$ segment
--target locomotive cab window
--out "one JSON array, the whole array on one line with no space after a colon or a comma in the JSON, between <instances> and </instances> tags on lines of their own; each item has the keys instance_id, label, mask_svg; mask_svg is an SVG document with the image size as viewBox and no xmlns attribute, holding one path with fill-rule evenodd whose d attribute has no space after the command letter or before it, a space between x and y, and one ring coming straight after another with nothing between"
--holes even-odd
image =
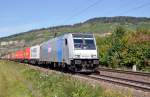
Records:
<instances>
[{"instance_id":1,"label":"locomotive cab window","mask_svg":"<svg viewBox=\"0 0 150 97\"><path fill-rule=\"evenodd\" d=\"M83 38L85 39L74 39L74 48L77 50L95 50L96 49L94 39L87 39Z\"/></svg>"},{"instance_id":2,"label":"locomotive cab window","mask_svg":"<svg viewBox=\"0 0 150 97\"><path fill-rule=\"evenodd\" d=\"M95 44L93 39L85 39L85 43L86 49L93 50L95 50L96 49Z\"/></svg>"},{"instance_id":3,"label":"locomotive cab window","mask_svg":"<svg viewBox=\"0 0 150 97\"><path fill-rule=\"evenodd\" d=\"M74 39L74 48L77 49L82 49L83 44L83 40L81 39Z\"/></svg>"},{"instance_id":4,"label":"locomotive cab window","mask_svg":"<svg viewBox=\"0 0 150 97\"><path fill-rule=\"evenodd\" d=\"M65 45L68 45L68 42L66 38L65 41Z\"/></svg>"}]
</instances>

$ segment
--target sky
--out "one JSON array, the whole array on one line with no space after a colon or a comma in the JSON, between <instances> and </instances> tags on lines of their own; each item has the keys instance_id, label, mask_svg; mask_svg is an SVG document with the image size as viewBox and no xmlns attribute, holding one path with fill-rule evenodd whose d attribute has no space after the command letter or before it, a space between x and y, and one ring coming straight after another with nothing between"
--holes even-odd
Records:
<instances>
[{"instance_id":1,"label":"sky","mask_svg":"<svg viewBox=\"0 0 150 97\"><path fill-rule=\"evenodd\" d=\"M3 37L11 35L18 33L25 32L33 29L37 29L55 26L73 24L83 22L91 18L98 17L102 17L121 16L125 16L146 17L150 17L150 1L148 0L0 0L0 37Z\"/></svg>"}]
</instances>

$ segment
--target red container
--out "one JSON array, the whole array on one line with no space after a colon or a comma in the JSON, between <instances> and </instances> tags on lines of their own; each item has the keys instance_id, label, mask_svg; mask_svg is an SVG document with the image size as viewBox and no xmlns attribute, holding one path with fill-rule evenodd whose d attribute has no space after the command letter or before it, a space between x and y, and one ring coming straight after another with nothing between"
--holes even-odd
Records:
<instances>
[{"instance_id":1,"label":"red container","mask_svg":"<svg viewBox=\"0 0 150 97\"><path fill-rule=\"evenodd\" d=\"M6 57L6 59L10 59L10 54L7 54Z\"/></svg>"},{"instance_id":2,"label":"red container","mask_svg":"<svg viewBox=\"0 0 150 97\"><path fill-rule=\"evenodd\" d=\"M24 51L24 59L28 59L29 61L30 57L30 48L26 48Z\"/></svg>"},{"instance_id":3,"label":"red container","mask_svg":"<svg viewBox=\"0 0 150 97\"><path fill-rule=\"evenodd\" d=\"M16 51L15 54L15 59L19 59L19 53L18 55L19 51Z\"/></svg>"},{"instance_id":4,"label":"red container","mask_svg":"<svg viewBox=\"0 0 150 97\"><path fill-rule=\"evenodd\" d=\"M11 58L12 60L15 59L15 52L11 53Z\"/></svg>"},{"instance_id":5,"label":"red container","mask_svg":"<svg viewBox=\"0 0 150 97\"><path fill-rule=\"evenodd\" d=\"M24 54L23 50L18 50L17 52L16 50L15 57L17 59L24 59Z\"/></svg>"},{"instance_id":6,"label":"red container","mask_svg":"<svg viewBox=\"0 0 150 97\"><path fill-rule=\"evenodd\" d=\"M11 53L8 54L8 58L10 61L11 57Z\"/></svg>"}]
</instances>

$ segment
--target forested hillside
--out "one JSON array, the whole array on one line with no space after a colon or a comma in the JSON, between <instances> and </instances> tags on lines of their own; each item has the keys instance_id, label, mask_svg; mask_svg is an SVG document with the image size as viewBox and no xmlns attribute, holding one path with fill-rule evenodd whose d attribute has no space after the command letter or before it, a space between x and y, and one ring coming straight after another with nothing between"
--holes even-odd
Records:
<instances>
[{"instance_id":1,"label":"forested hillside","mask_svg":"<svg viewBox=\"0 0 150 97\"><path fill-rule=\"evenodd\" d=\"M121 25L130 30L134 30L138 28L150 28L150 18L140 17L125 17L122 16L118 17L103 17L90 19L82 23L80 23L72 25L66 25L53 27L37 29L26 32L20 33L22 34L17 34L10 36L2 38L0 38L0 41L15 40L19 40L23 39L27 42L30 42L38 38L40 38L42 40L47 39L54 35L54 33L58 33L73 32L88 32L99 33L103 33L112 32L112 31L118 24Z\"/></svg>"},{"instance_id":2,"label":"forested hillside","mask_svg":"<svg viewBox=\"0 0 150 97\"><path fill-rule=\"evenodd\" d=\"M23 48L37 44L39 44L55 36L66 33L67 32L90 32L94 33L97 39L97 43L99 48L100 60L101 64L112 67L122 67L124 66L131 67L135 64L138 65L138 68L141 69L148 67L149 67L150 49L150 18L140 17L99 17L101 18L96 18L90 19L82 23L80 23L72 25L66 25L53 27L37 29L22 33L2 38L0 38L0 44L5 43L5 45L0 45L0 55L17 50L18 49ZM110 36L102 37L104 33L112 33L112 35Z\"/></svg>"}]
</instances>

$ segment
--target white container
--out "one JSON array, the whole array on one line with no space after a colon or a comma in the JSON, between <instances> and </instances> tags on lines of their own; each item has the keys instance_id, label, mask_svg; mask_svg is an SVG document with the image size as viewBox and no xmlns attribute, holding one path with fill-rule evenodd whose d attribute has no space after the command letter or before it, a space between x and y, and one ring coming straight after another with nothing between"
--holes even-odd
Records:
<instances>
[{"instance_id":1,"label":"white container","mask_svg":"<svg viewBox=\"0 0 150 97\"><path fill-rule=\"evenodd\" d=\"M40 57L40 46L38 45L34 46L33 45L30 49L30 58L33 59L39 59Z\"/></svg>"}]
</instances>

